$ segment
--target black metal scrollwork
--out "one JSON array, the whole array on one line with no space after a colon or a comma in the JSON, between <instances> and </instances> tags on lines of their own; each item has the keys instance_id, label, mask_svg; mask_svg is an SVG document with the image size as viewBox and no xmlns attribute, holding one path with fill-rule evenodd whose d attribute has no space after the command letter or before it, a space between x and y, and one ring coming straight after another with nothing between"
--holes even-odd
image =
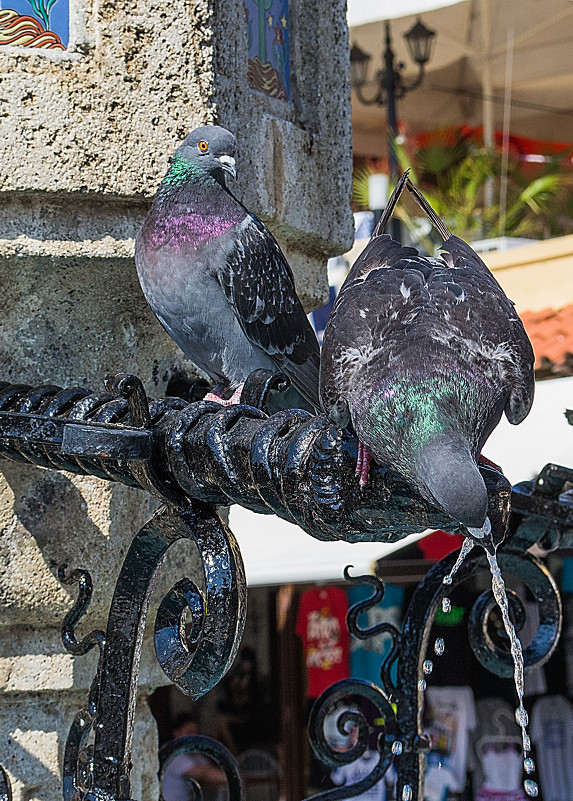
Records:
<instances>
[{"instance_id":1,"label":"black metal scrollwork","mask_svg":"<svg viewBox=\"0 0 573 801\"><path fill-rule=\"evenodd\" d=\"M397 669L400 679L397 691L399 737L403 742L403 751L398 760L398 798L407 783L414 789L414 798L423 796L423 755L428 746L424 741L421 725L421 714L423 706L423 692L419 683L424 676L423 665L428 653L435 658L433 647L429 649L430 630L437 610L443 598L452 592L455 587L483 571L488 571L487 560L482 548L474 548L465 559L450 585L443 585L443 578L450 573L458 553L451 554L433 566L414 592L404 620L400 636ZM524 653L526 669L530 669L548 659L558 640L560 632L560 601L556 586L543 565L528 554L517 557L507 554L503 545L498 551L498 560L502 569L517 574L542 602L542 623L532 644ZM479 626L470 625L470 635L473 649L478 659L491 671L503 676L508 676L509 653L502 654L499 650L489 654L489 644L481 639L484 631L480 620Z\"/></svg>"},{"instance_id":2,"label":"black metal scrollwork","mask_svg":"<svg viewBox=\"0 0 573 801\"><path fill-rule=\"evenodd\" d=\"M91 592L91 583L85 571L75 571L66 581L81 580L80 597L64 623L63 636L67 648L76 654L85 653L96 644L104 650L90 696L92 702L76 716L67 740L64 763L64 794L66 799L100 797L130 799L131 744L141 646L151 593L162 563L170 547L182 539L191 540L200 551L203 575L198 583L186 578L179 581L162 601L156 620L155 641L158 660L169 678L187 694L198 697L215 685L229 668L239 646L245 621L246 587L241 556L233 535L211 508L198 502L193 502L184 509L163 506L136 535L125 558L112 600L106 633L93 632L80 642L75 639L74 627L86 609ZM183 617L188 610L194 648L185 642ZM93 754L87 754L86 742L92 728L94 732Z\"/></svg>"},{"instance_id":3,"label":"black metal scrollwork","mask_svg":"<svg viewBox=\"0 0 573 801\"><path fill-rule=\"evenodd\" d=\"M380 718L384 718L384 732L379 735L377 746L379 757L378 761L369 774L354 784L326 791L313 796L306 801L337 801L359 795L374 786L384 776L393 760L392 746L395 741L396 727L396 719L394 710L386 694L372 683L359 679L345 679L334 684L322 693L312 707L309 719L309 736L312 748L317 756L324 764L333 767L353 762L364 754L368 746L369 728L368 723L359 709L353 709L353 699L364 699L370 702L376 709ZM325 735L324 726L327 716L335 714L341 706L336 722L340 734L348 734L349 724L356 728L357 735L356 742L345 750L337 750L328 741Z\"/></svg>"},{"instance_id":4,"label":"black metal scrollwork","mask_svg":"<svg viewBox=\"0 0 573 801\"><path fill-rule=\"evenodd\" d=\"M544 564L538 559L526 553L519 556L511 552L501 551L498 560L504 576L516 575L530 592L535 601L539 619L536 633L533 639L523 650L524 663L526 671L542 665L550 658L557 644L561 631L562 614L560 597L556 583ZM485 668L499 676L508 678L513 675L514 666L510 653L495 642L489 632L489 622L491 613L497 605L491 590L487 590L477 599L471 611L468 629L470 645L476 657ZM516 622L515 626L517 631L521 630L525 617L525 611L519 597L509 591L508 595ZM477 569L483 569L487 566L483 562L476 565Z\"/></svg>"},{"instance_id":5,"label":"black metal scrollwork","mask_svg":"<svg viewBox=\"0 0 573 801\"><path fill-rule=\"evenodd\" d=\"M12 794L11 785L8 777L3 767L0 765L0 801L12 801Z\"/></svg>"},{"instance_id":6,"label":"black metal scrollwork","mask_svg":"<svg viewBox=\"0 0 573 801\"><path fill-rule=\"evenodd\" d=\"M397 476L375 465L364 491L357 491L355 472L357 441L350 433L338 431L325 416L290 409L269 417L264 410L268 392L282 389L284 378L258 370L247 379L239 405L223 409L216 403L169 397L149 402L139 379L123 374L107 381L105 393L97 394L83 388L38 387L0 384L0 457L107 479L145 488L165 503L135 537L122 566L111 604L106 632L94 631L78 641L74 630L87 609L91 595L91 579L85 570L59 571L63 582L79 584L78 600L63 622L62 636L67 650L79 656L98 646L101 655L85 709L78 713L71 727L64 752L64 801L113 801L130 798L131 745L141 644L153 586L166 554L174 543L187 539L198 549L203 575L180 578L161 601L155 623L155 651L165 673L184 692L196 698L215 685L230 666L240 643L245 618L246 588L241 556L233 536L212 507L234 503L294 522L316 539L391 542L428 527L457 530L457 524L417 495ZM371 774L358 783L314 796L326 801L357 796L380 780L393 760L398 773L398 798L406 800L422 797L423 757L429 746L421 731L423 665L433 618L445 591L442 580L454 564L455 554L434 566L413 594L401 631L387 624L361 629L357 616L382 598L383 584L375 577L345 577L351 582L367 582L374 590L372 597L349 610L348 626L361 639L388 632L393 645L381 668L381 689L360 680L347 680L328 689L313 707L310 723L312 745L318 756L331 766L356 760L367 747L367 723L358 710L348 708L339 715L338 730L343 734L351 724L359 735L347 752L336 752L324 738L324 720L344 698L365 697L375 705L386 724L378 743L379 760ZM513 493L514 512L510 521L511 486L498 471L480 466L488 492L492 536L480 543L493 552L510 530L510 537L498 551L502 570L519 575L538 601L540 622L535 638L525 650L525 666L539 664L549 657L559 636L561 615L558 593L549 573L539 561L522 552L540 539L548 548L573 542L573 507L560 499L573 474L569 469L548 465L537 481L516 487ZM489 635L488 620L493 600L485 593L472 610L470 637L476 655L488 669L507 676L510 657ZM234 760L219 746L195 737L180 747L195 748L214 758L227 775L232 801L238 801L242 793ZM486 567L484 551L473 549L446 591ZM9 798L9 785L3 771L0 777L0 800ZM163 753L163 765L179 751L172 746ZM397 667L398 682L392 682L392 668ZM520 605L511 601L519 618Z\"/></svg>"},{"instance_id":7,"label":"black metal scrollwork","mask_svg":"<svg viewBox=\"0 0 573 801\"><path fill-rule=\"evenodd\" d=\"M344 577L348 582L356 585L371 586L374 592L370 597L352 605L349 609L347 615L347 626L351 635L359 639L368 639L381 634L388 634L391 638L391 647L381 666L381 684L391 701L397 691L391 676L391 669L398 656L400 632L398 628L389 622L382 621L370 627L362 628L358 622L358 615L373 608L383 600L385 590L384 583L374 575L364 575L357 577L351 576L349 572L352 566L347 566L344 571Z\"/></svg>"},{"instance_id":8,"label":"black metal scrollwork","mask_svg":"<svg viewBox=\"0 0 573 801\"><path fill-rule=\"evenodd\" d=\"M215 762L225 775L229 794L228 801L244 801L244 788L237 762L230 752L214 739L201 735L190 735L167 743L161 748L159 756L160 762L159 780L161 784L166 768L173 759L181 754L199 754L207 757ZM197 801L202 801L202 796L200 784L196 788Z\"/></svg>"},{"instance_id":9,"label":"black metal scrollwork","mask_svg":"<svg viewBox=\"0 0 573 801\"><path fill-rule=\"evenodd\" d=\"M475 548L467 556L450 584L444 585L443 578L449 574L457 558L457 553L451 554L432 567L415 591L408 608L401 631L391 624L383 622L364 629L358 623L358 616L381 601L384 593L383 581L373 576L352 577L346 567L345 578L353 583L371 585L374 594L350 608L347 617L349 632L362 640L384 633L391 635L392 647L381 665L381 691L366 682L347 680L336 683L317 700L309 722L311 743L316 754L326 765L333 766L357 759L364 751L365 727L355 714L341 718L340 731L344 731L343 724L348 719L361 726L361 738L354 748L342 754L327 746L322 729L325 716L343 699L353 696L370 700L383 698L381 717L390 722L381 752L394 759L398 775L397 798L423 798L424 754L429 750L429 743L423 734L421 716L423 708L424 678L423 666L428 657L430 631L441 600L461 583L488 569L486 557L482 548ZM524 650L525 671L541 665L549 659L557 644L561 629L561 602L555 582L542 562L527 553L519 555L513 552L511 539L498 550L498 559L504 574L514 574L524 583L536 601L539 617L537 631L532 641ZM470 614L469 627L470 643L477 658L487 669L503 677L513 676L513 663L508 649L494 642L488 631L489 616L495 604L491 592L485 592L477 599ZM390 763L380 761L377 771L358 784L333 790L315 797L330 801L355 796L381 779ZM524 610L517 598L511 603L518 630L523 622ZM392 680L391 669L396 664L398 683ZM440 658L432 651L432 659Z\"/></svg>"}]
</instances>

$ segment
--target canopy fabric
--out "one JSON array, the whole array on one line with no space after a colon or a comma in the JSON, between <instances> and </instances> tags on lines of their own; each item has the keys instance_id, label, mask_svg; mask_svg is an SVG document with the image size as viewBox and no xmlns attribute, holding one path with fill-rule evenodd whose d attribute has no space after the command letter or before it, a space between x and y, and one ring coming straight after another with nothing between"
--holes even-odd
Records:
<instances>
[{"instance_id":1,"label":"canopy fabric","mask_svg":"<svg viewBox=\"0 0 573 801\"><path fill-rule=\"evenodd\" d=\"M502 130L508 46L512 49L510 133L552 141L573 142L573 103L571 89L573 78L573 3L569 0L546 0L541 4L533 0L465 0L448 6L430 9L422 13L422 21L436 33L435 48L422 85L397 101L397 116L403 130L413 133L464 124L475 125L486 124L482 94L487 96L494 129ZM353 127L355 131L355 152L360 155L381 155L385 150L385 108L362 105L353 91ZM384 47L384 21L372 22L351 27L349 40L374 57L369 71L371 79L381 66ZM417 75L417 68L409 57L403 35L415 22L417 13L392 19L391 34L397 62L405 62L405 80ZM373 86L366 86L363 93L373 95Z\"/></svg>"},{"instance_id":2,"label":"canopy fabric","mask_svg":"<svg viewBox=\"0 0 573 801\"><path fill-rule=\"evenodd\" d=\"M401 0L400 4L393 0L379 0L375 2L371 0L348 0L347 16L348 26L355 26L383 20L387 20L414 14L421 14L437 8L453 5L462 0Z\"/></svg>"},{"instance_id":3,"label":"canopy fabric","mask_svg":"<svg viewBox=\"0 0 573 801\"><path fill-rule=\"evenodd\" d=\"M379 559L404 546L420 539L427 532L411 535L396 543L391 544L371 542L361 543L325 542L314 539L296 526L274 516L256 514L240 506L232 506L230 513L230 527L237 539L244 561L248 586L331 581L342 581L344 566L353 565L352 575L372 573L372 566Z\"/></svg>"}]
</instances>

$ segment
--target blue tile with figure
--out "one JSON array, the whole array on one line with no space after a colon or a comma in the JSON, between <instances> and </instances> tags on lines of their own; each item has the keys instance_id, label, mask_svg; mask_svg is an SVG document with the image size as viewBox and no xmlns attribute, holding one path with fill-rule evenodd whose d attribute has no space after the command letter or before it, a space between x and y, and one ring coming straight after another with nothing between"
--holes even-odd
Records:
<instances>
[{"instance_id":1,"label":"blue tile with figure","mask_svg":"<svg viewBox=\"0 0 573 801\"><path fill-rule=\"evenodd\" d=\"M67 48L69 37L69 0L0 0L0 46L5 45L18 46L39 49L56 49L63 50Z\"/></svg>"},{"instance_id":2,"label":"blue tile with figure","mask_svg":"<svg viewBox=\"0 0 573 801\"><path fill-rule=\"evenodd\" d=\"M288 0L244 0L248 42L248 84L254 89L284 101L289 100L290 81Z\"/></svg>"}]
</instances>

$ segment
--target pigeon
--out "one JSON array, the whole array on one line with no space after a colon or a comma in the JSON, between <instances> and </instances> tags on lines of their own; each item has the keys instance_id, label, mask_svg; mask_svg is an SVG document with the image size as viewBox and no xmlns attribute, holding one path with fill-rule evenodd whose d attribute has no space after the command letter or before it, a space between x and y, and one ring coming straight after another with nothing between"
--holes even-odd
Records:
<instances>
[{"instance_id":1,"label":"pigeon","mask_svg":"<svg viewBox=\"0 0 573 801\"><path fill-rule=\"evenodd\" d=\"M225 398L233 392L236 401L242 384L251 372L260 368L284 373L293 384L285 393L272 392L268 410L276 411L280 408L304 408L312 412L318 405L319 345L313 329L297 296L292 272L278 244L266 226L235 197L226 185L226 176L236 177L236 141L233 134L220 126L202 126L191 132L176 151L136 240L135 253L137 271L144 294L156 317L184 353L215 382L215 398Z\"/></svg>"},{"instance_id":2,"label":"pigeon","mask_svg":"<svg viewBox=\"0 0 573 801\"><path fill-rule=\"evenodd\" d=\"M487 530L487 491L477 465L484 444L504 413L511 424L518 424L529 414L534 394L533 350L515 308L477 253L466 243L451 233L405 174L400 180L384 214L367 245L351 269L341 289L324 332L320 376L320 398L325 412L340 429L351 425L363 447L380 465L401 475L417 493L473 532ZM412 192L442 236L441 254L429 258L381 233L405 185ZM367 469L368 453L356 471Z\"/></svg>"}]
</instances>

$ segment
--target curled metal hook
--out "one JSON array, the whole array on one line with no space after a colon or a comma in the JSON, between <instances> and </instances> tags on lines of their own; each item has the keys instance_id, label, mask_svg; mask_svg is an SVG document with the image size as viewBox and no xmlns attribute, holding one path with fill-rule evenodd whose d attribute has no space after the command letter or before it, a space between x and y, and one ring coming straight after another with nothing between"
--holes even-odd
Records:
<instances>
[{"instance_id":1,"label":"curled metal hook","mask_svg":"<svg viewBox=\"0 0 573 801\"><path fill-rule=\"evenodd\" d=\"M82 569L76 569L67 575L68 565L64 563L58 567L58 578L62 584L67 585L78 584L78 596L72 609L65 615L61 630L61 635L64 646L68 652L77 655L87 654L92 648L97 646L102 653L105 646L105 633L100 630L94 630L89 633L79 642L76 637L75 629L80 620L86 613L91 600L93 589L93 583L89 571Z\"/></svg>"},{"instance_id":2,"label":"curled metal hook","mask_svg":"<svg viewBox=\"0 0 573 801\"><path fill-rule=\"evenodd\" d=\"M323 764L334 767L354 762L364 754L368 746L369 732L368 722L361 711L357 708L359 699L365 699L374 705L380 718L384 718L384 731L379 734L377 745L379 757L378 761L369 774L357 783L326 791L313 796L305 801L335 801L360 795L375 785L384 776L393 760L392 746L396 738L396 719L394 710L387 696L382 690L371 683L360 679L345 679L334 684L322 693L312 707L309 719L309 737L311 745L317 757ZM345 750L338 750L327 740L324 729L326 718L336 714L336 726L341 735L349 735L349 724L354 726L357 733L357 740Z\"/></svg>"},{"instance_id":3,"label":"curled metal hook","mask_svg":"<svg viewBox=\"0 0 573 801\"><path fill-rule=\"evenodd\" d=\"M159 756L160 764L159 776L160 786L166 769L171 761L180 754L201 754L212 759L223 772L227 780L229 796L229 801L244 801L245 796L243 784L236 760L228 750L214 739L203 735L189 735L166 743L160 750ZM199 797L203 798L199 786Z\"/></svg>"},{"instance_id":4,"label":"curled metal hook","mask_svg":"<svg viewBox=\"0 0 573 801\"><path fill-rule=\"evenodd\" d=\"M350 606L347 615L347 626L351 635L359 639L365 640L381 634L388 634L391 639L390 649L381 666L381 684L391 699L394 695L396 689L391 676L391 669L398 656L400 632L396 626L386 621L382 621L365 628L361 627L358 622L358 615L373 608L383 600L385 589L384 582L379 578L373 575L351 576L349 572L352 566L345 566L344 575L345 580L356 585L369 585L374 589L374 593L369 597Z\"/></svg>"}]
</instances>

